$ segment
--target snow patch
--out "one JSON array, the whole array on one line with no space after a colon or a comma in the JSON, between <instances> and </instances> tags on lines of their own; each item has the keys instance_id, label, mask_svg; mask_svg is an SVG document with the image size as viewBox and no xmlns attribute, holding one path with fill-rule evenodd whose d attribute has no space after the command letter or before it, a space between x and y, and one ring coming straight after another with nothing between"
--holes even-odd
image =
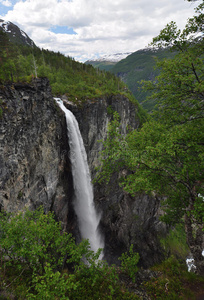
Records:
<instances>
[{"instance_id":1,"label":"snow patch","mask_svg":"<svg viewBox=\"0 0 204 300\"><path fill-rule=\"evenodd\" d=\"M8 20L7 22L3 20L0 20L0 27L2 27L5 32L11 32L8 28L8 27L10 23Z\"/></svg>"},{"instance_id":2,"label":"snow patch","mask_svg":"<svg viewBox=\"0 0 204 300\"><path fill-rule=\"evenodd\" d=\"M27 40L27 36L25 32L21 30L20 31L23 37L25 37Z\"/></svg>"},{"instance_id":3,"label":"snow patch","mask_svg":"<svg viewBox=\"0 0 204 300\"><path fill-rule=\"evenodd\" d=\"M118 53L114 54L104 55L101 57L97 59L91 60L94 61L102 62L106 61L113 62L118 62L123 59L127 57L127 56L131 54L131 52L127 53Z\"/></svg>"}]
</instances>

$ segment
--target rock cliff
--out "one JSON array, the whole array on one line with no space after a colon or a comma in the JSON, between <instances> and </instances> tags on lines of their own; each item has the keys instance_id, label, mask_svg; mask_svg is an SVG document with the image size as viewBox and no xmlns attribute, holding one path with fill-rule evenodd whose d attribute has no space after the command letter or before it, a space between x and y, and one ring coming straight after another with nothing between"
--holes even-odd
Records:
<instances>
[{"instance_id":1,"label":"rock cliff","mask_svg":"<svg viewBox=\"0 0 204 300\"><path fill-rule=\"evenodd\" d=\"M68 145L66 124L64 115L54 101L51 92L48 81L44 78L35 80L32 84L15 84L11 86L0 86L0 101L3 112L0 121L0 207L8 211L17 211L27 207L34 209L40 205L44 205L45 211L51 210L55 212L57 219L61 221L65 229L77 235L77 223L72 204L73 190L71 168L68 156ZM134 199L122 191L117 184L117 177L115 173L109 186L94 185L95 202L98 209L102 212L101 227L105 236L105 256L108 261L117 263L117 257L129 248L130 244L134 244L134 249L140 253L140 264L146 267L160 260L161 254L157 236L162 234L164 227L158 220L159 212L159 202L156 198L145 195L138 195ZM118 111L121 117L122 128L125 135L127 124L135 128L139 125L134 105L122 96L111 96L93 101L89 101L81 107L77 107L65 101L65 105L74 113L78 121L86 149L92 178L95 176L95 168L99 163L98 159L102 144L97 141L106 138L107 124L111 120L113 111Z\"/></svg>"},{"instance_id":2,"label":"rock cliff","mask_svg":"<svg viewBox=\"0 0 204 300\"><path fill-rule=\"evenodd\" d=\"M62 113L57 109L50 90L48 79L37 79L31 84L16 84L8 86L1 86L0 91L0 100L3 111L0 121L0 206L7 211L17 211L27 207L34 209L42 204L46 210L54 209L59 218L66 227L67 223L67 217L69 214L69 205L72 195L72 187L70 167L67 155L68 151L67 146L66 123Z\"/></svg>"}]
</instances>

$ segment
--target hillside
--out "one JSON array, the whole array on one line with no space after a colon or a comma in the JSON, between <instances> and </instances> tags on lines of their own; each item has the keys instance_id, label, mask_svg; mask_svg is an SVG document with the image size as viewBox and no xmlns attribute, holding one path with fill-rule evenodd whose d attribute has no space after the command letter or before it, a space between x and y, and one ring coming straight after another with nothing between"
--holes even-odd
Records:
<instances>
[{"instance_id":1,"label":"hillside","mask_svg":"<svg viewBox=\"0 0 204 300\"><path fill-rule=\"evenodd\" d=\"M80 104L87 100L93 100L102 96L114 94L122 94L135 101L125 85L120 79L110 72L100 71L92 66L75 61L73 58L64 56L63 54L38 48L26 34L15 25L9 22L5 22L1 19L0 42L0 83L13 82L30 82L35 77L46 77L49 79L53 95L57 96L64 95L71 101Z\"/></svg>"},{"instance_id":2,"label":"hillside","mask_svg":"<svg viewBox=\"0 0 204 300\"><path fill-rule=\"evenodd\" d=\"M150 100L146 101L145 100L148 95L147 92L142 91L140 81L143 80L154 80L159 73L159 69L155 70L156 63L157 59L171 58L174 54L168 50L160 49L156 51L149 48L147 49L140 50L130 55L126 58L117 63L111 70L114 74L121 78L127 85L135 97L139 102L146 110L151 111L155 104L155 103Z\"/></svg>"},{"instance_id":3,"label":"hillside","mask_svg":"<svg viewBox=\"0 0 204 300\"><path fill-rule=\"evenodd\" d=\"M10 41L16 44L32 46L35 46L35 43L31 40L29 36L17 26L11 22L0 19L0 32L2 32L6 33Z\"/></svg>"},{"instance_id":4,"label":"hillside","mask_svg":"<svg viewBox=\"0 0 204 300\"><path fill-rule=\"evenodd\" d=\"M113 62L109 60L101 60L89 61L90 64L96 68L98 68L101 70L108 70L113 73L123 81L128 87L138 101L147 111L151 111L156 104L151 100L146 100L148 93L143 91L139 82L142 80L154 80L157 75L159 74L159 70L155 70L156 62L157 59L171 58L174 54L168 50L158 49L160 50L153 50L149 48L140 50L133 53L118 62Z\"/></svg>"}]
</instances>

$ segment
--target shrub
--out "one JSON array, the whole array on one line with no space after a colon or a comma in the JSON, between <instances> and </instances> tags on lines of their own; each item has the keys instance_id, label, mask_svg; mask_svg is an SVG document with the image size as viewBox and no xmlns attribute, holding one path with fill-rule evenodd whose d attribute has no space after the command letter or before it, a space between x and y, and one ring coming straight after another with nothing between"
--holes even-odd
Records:
<instances>
[{"instance_id":1,"label":"shrub","mask_svg":"<svg viewBox=\"0 0 204 300\"><path fill-rule=\"evenodd\" d=\"M139 254L134 252L133 251L133 245L131 245L129 251L129 253L125 252L126 253L122 253L121 257L119 259L121 262L121 270L126 273L127 273L130 278L131 278L134 283L135 281L135 276L138 270L137 263L138 265L139 258Z\"/></svg>"},{"instance_id":2,"label":"shrub","mask_svg":"<svg viewBox=\"0 0 204 300\"><path fill-rule=\"evenodd\" d=\"M83 243L77 246L76 245L74 240L71 235L64 232L62 234L61 224L55 221L53 213L44 214L42 208L32 211L27 210L16 215L12 214L8 214L0 213L0 243L1 247L0 249L2 258L6 265L15 265L20 269L25 268L29 268L33 271L41 275L45 274L45 266L47 263L51 265L53 270L62 270L66 259L76 260L78 262L87 250L87 243Z\"/></svg>"},{"instance_id":3,"label":"shrub","mask_svg":"<svg viewBox=\"0 0 204 300\"><path fill-rule=\"evenodd\" d=\"M54 272L53 271L53 270L49 263L45 266L45 272L42 276L38 276L34 275L33 278L32 283L32 287L27 294L27 299L30 300L36 299L37 300L54 300L59 299L64 300L69 299L68 294L67 296L68 291L77 289L77 288L79 284L75 279L74 281L75 276L71 273L67 279L65 274L61 275L60 271Z\"/></svg>"}]
</instances>

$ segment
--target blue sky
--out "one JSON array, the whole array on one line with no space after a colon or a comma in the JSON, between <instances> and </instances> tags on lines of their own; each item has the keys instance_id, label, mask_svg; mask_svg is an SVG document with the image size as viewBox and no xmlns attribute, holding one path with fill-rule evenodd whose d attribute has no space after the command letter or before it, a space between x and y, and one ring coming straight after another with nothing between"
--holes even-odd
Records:
<instances>
[{"instance_id":1,"label":"blue sky","mask_svg":"<svg viewBox=\"0 0 204 300\"><path fill-rule=\"evenodd\" d=\"M6 6L1 3L4 1L1 1L0 4L0 12L1 16L5 16L7 13L10 8L11 10L11 6Z\"/></svg>"},{"instance_id":2,"label":"blue sky","mask_svg":"<svg viewBox=\"0 0 204 300\"><path fill-rule=\"evenodd\" d=\"M69 28L66 26L53 26L55 27L50 27L52 28L48 29L54 33L59 34L59 33L62 34L72 34L70 35L74 34L78 34L72 29L74 28Z\"/></svg>"},{"instance_id":3,"label":"blue sky","mask_svg":"<svg viewBox=\"0 0 204 300\"><path fill-rule=\"evenodd\" d=\"M171 21L176 21L179 28L183 28L188 17L191 17L194 13L194 8L200 1L194 3L190 3L185 0L85 0L0 0L0 18L12 22L17 25L29 35L39 47L55 51L59 51L76 59L82 61L107 54L126 52L133 52L146 47L165 25Z\"/></svg>"},{"instance_id":4,"label":"blue sky","mask_svg":"<svg viewBox=\"0 0 204 300\"><path fill-rule=\"evenodd\" d=\"M17 0L0 0L0 14L1 16L5 16L7 14L9 10L13 10L13 6L18 2L20 1Z\"/></svg>"}]
</instances>

